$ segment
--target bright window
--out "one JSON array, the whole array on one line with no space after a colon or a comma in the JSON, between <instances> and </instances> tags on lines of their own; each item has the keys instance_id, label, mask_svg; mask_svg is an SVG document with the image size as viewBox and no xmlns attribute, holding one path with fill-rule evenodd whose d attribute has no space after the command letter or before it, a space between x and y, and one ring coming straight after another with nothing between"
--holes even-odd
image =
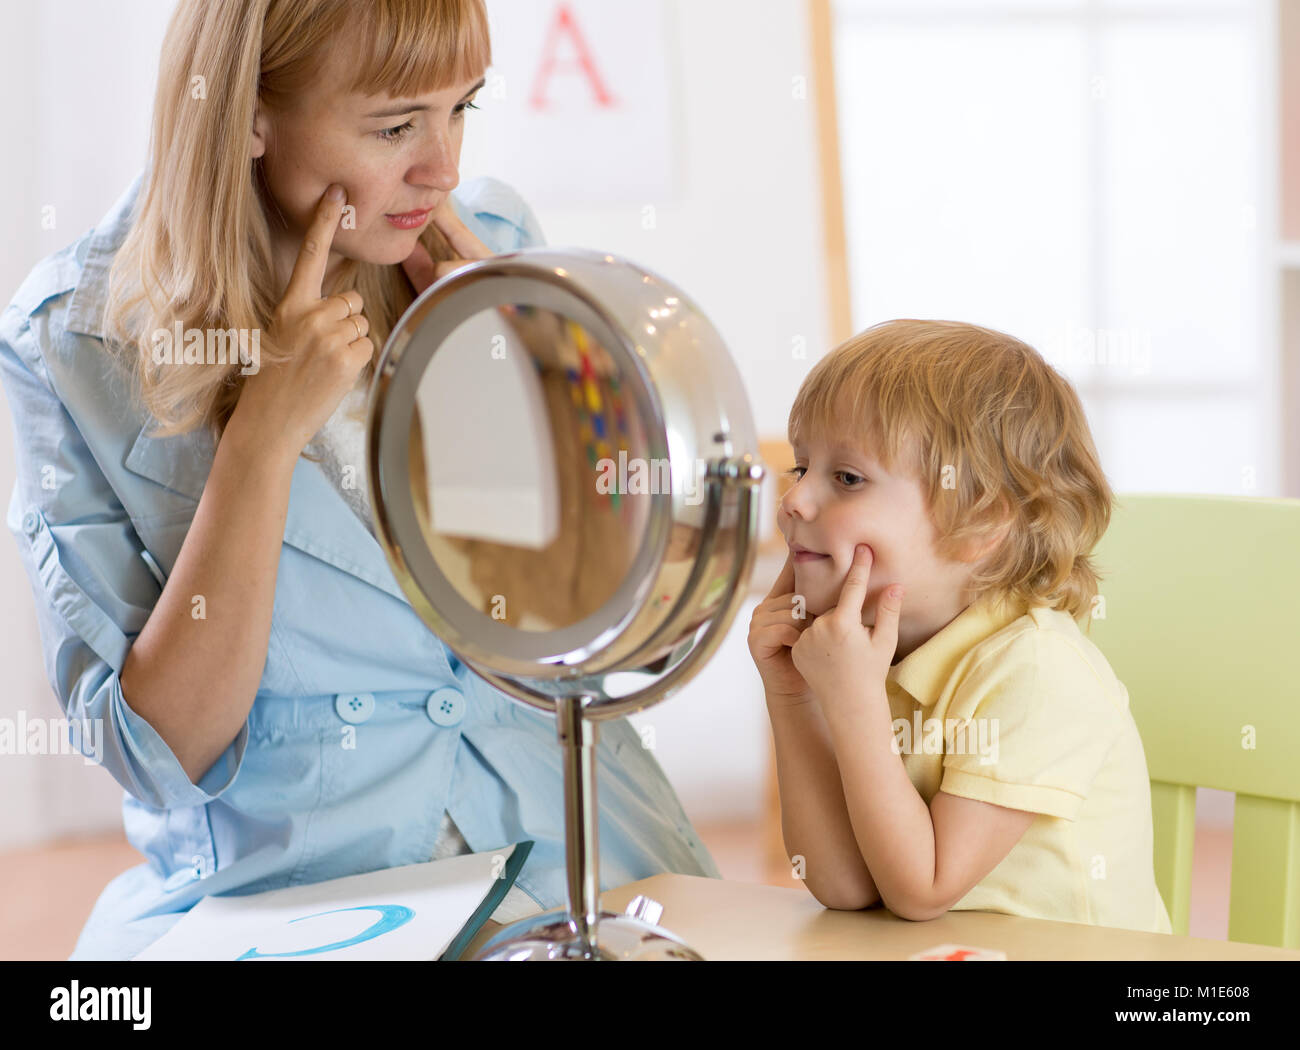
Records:
<instances>
[{"instance_id":1,"label":"bright window","mask_svg":"<svg viewBox=\"0 0 1300 1050\"><path fill-rule=\"evenodd\" d=\"M1052 0L1015 4L970 0L837 0L834 7L837 87L854 331L896 317L947 318L998 328L1028 341L1075 383L1083 399L1106 472L1116 490L1279 495L1275 334L1265 319L1267 299L1260 202L1265 149L1261 94L1262 24L1249 0L1219 2Z\"/></svg>"}]
</instances>

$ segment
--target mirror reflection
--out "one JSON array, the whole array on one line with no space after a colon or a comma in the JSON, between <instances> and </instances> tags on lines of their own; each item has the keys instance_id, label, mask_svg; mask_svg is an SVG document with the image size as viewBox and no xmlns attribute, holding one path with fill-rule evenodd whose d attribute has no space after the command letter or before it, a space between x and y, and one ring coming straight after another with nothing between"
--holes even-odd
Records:
<instances>
[{"instance_id":1,"label":"mirror reflection","mask_svg":"<svg viewBox=\"0 0 1300 1050\"><path fill-rule=\"evenodd\" d=\"M666 461L650 462L645 427L613 355L581 323L550 310L518 303L481 311L457 327L434 353L418 387L410 439L411 485L419 525L442 574L468 603L494 620L525 631L551 631L568 627L599 611L623 582L644 539L654 493L672 491Z\"/></svg>"}]
</instances>

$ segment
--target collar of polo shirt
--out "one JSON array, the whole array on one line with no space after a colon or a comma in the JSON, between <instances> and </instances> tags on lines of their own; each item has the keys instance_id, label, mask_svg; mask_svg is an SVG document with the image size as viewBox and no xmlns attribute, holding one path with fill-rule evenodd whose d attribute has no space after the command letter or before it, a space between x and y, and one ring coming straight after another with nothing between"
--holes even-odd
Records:
<instances>
[{"instance_id":1,"label":"collar of polo shirt","mask_svg":"<svg viewBox=\"0 0 1300 1050\"><path fill-rule=\"evenodd\" d=\"M955 674L962 659L979 643L1025 614L1027 607L1023 602L1010 601L999 607L987 596L970 605L928 640L890 668L887 678L905 691L924 707L932 707L946 684Z\"/></svg>"}]
</instances>

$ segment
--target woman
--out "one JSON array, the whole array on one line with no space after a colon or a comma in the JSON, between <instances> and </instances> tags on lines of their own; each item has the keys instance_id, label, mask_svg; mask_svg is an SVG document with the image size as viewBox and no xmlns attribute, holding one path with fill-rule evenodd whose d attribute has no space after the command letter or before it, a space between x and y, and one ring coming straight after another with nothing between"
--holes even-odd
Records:
<instances>
[{"instance_id":1,"label":"woman","mask_svg":"<svg viewBox=\"0 0 1300 1050\"><path fill-rule=\"evenodd\" d=\"M505 184L480 178L453 195L466 112L491 60L482 0L225 0L181 0L164 42L149 166L94 231L35 267L0 323L0 369L18 432L18 477L8 519L34 587L48 676L69 719L103 719L103 765L124 788L125 832L148 861L113 880L101 895L71 958L132 958L206 894L259 892L532 839L535 844L512 893L492 918L503 921L564 904L562 780L553 720L513 702L472 675L426 628L402 595L370 526L358 409L387 333L420 288L466 261L540 242L534 215ZM659 767L626 720L603 723L598 746L602 888L667 870L718 877ZM245 352L212 359L212 344L242 331Z\"/></svg>"}]
</instances>

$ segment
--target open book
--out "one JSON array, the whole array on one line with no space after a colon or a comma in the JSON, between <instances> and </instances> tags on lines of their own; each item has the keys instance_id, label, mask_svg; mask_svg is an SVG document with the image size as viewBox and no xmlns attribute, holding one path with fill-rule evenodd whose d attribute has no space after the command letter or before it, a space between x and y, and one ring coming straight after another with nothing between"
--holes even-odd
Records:
<instances>
[{"instance_id":1,"label":"open book","mask_svg":"<svg viewBox=\"0 0 1300 1050\"><path fill-rule=\"evenodd\" d=\"M238 896L229 895L204 897L160 939L136 956L136 960L257 960L261 959L430 961L457 959L506 896L534 844L527 840L495 851L459 855L435 861L385 869L312 884Z\"/></svg>"}]
</instances>

